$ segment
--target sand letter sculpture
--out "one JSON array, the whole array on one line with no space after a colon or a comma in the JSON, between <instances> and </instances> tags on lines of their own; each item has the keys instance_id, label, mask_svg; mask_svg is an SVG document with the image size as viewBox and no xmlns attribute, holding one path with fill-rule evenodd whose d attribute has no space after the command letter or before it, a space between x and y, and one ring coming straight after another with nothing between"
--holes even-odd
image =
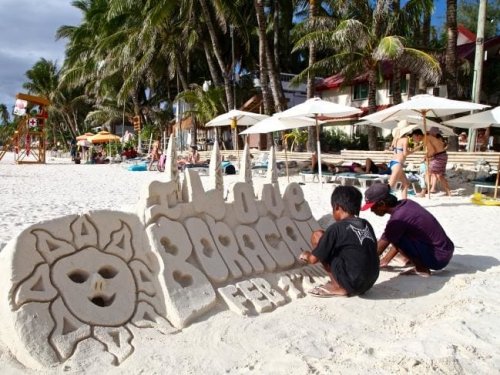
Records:
<instances>
[{"instance_id":1,"label":"sand letter sculpture","mask_svg":"<svg viewBox=\"0 0 500 375\"><path fill-rule=\"evenodd\" d=\"M255 317L305 295L304 289L326 281L326 276L320 268L297 264L298 254L306 248L312 231L319 228L298 184L289 184L281 196L277 182L271 181L256 195L250 182L237 182L224 200L221 184L214 184L214 189L205 191L198 173L187 169L181 184L175 168L167 168L168 182L153 181L141 193L136 214L113 211L92 211L87 214L67 216L29 226L7 245L0 254L0 278L2 282L0 311L3 325L9 332L9 347L18 360L30 367L59 365L78 354L80 345L99 347L112 364L119 365L133 353L138 329L151 328L167 333L185 327L194 319L202 316L219 305L243 316ZM167 163L171 163L176 149L169 143ZM217 147L213 159L218 160Z\"/></svg>"}]
</instances>

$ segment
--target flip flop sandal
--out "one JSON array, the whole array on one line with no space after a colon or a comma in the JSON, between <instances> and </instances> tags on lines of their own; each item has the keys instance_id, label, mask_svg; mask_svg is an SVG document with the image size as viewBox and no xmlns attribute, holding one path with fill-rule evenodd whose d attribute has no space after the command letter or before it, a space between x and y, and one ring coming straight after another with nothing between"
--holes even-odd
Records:
<instances>
[{"instance_id":1,"label":"flip flop sandal","mask_svg":"<svg viewBox=\"0 0 500 375\"><path fill-rule=\"evenodd\" d=\"M307 292L312 296L322 298L341 297L343 297L343 295L335 294L330 291L323 286L318 286Z\"/></svg>"},{"instance_id":2,"label":"flip flop sandal","mask_svg":"<svg viewBox=\"0 0 500 375\"><path fill-rule=\"evenodd\" d=\"M414 275L426 278L431 276L430 273L422 272L418 271L414 268L407 270L400 273L400 275L410 276Z\"/></svg>"}]
</instances>

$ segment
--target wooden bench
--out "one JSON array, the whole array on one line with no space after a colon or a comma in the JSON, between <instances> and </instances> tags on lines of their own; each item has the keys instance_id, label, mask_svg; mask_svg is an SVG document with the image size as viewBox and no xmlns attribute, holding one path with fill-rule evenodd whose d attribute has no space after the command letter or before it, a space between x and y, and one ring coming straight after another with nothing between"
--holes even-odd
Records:
<instances>
[{"instance_id":1,"label":"wooden bench","mask_svg":"<svg viewBox=\"0 0 500 375\"><path fill-rule=\"evenodd\" d=\"M470 167L475 165L478 161L483 160L489 163L491 167L496 168L499 162L500 152L448 152L448 163ZM375 151L353 150L342 150L340 156L347 162L357 162L364 165L367 158L371 159L376 163L386 163L392 159L393 155L392 151ZM407 163L420 164L424 157L424 152L416 152L416 153L409 155L406 160Z\"/></svg>"},{"instance_id":2,"label":"wooden bench","mask_svg":"<svg viewBox=\"0 0 500 375\"><path fill-rule=\"evenodd\" d=\"M493 182L480 181L476 180L478 181L471 181L471 182L474 186L474 192L477 193L481 193L484 191L482 190L487 190L489 189L494 190L495 188L495 183Z\"/></svg>"}]
</instances>

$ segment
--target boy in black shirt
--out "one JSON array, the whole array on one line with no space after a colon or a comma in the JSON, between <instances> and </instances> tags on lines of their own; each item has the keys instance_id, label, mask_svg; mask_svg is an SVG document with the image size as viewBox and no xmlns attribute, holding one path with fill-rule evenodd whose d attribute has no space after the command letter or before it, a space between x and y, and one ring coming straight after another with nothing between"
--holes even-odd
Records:
<instances>
[{"instance_id":1,"label":"boy in black shirt","mask_svg":"<svg viewBox=\"0 0 500 375\"><path fill-rule=\"evenodd\" d=\"M331 282L313 289L308 293L314 296L320 297L349 296L362 294L373 286L379 275L379 258L377 252L377 241L372 226L365 220L358 217L361 205L362 195L357 188L350 186L339 186L332 192L331 203L333 211L333 218L337 221L327 228L326 232L316 230L311 237L311 243L315 250L302 252L298 259L310 264L321 262L325 269L330 274Z\"/></svg>"}]
</instances>

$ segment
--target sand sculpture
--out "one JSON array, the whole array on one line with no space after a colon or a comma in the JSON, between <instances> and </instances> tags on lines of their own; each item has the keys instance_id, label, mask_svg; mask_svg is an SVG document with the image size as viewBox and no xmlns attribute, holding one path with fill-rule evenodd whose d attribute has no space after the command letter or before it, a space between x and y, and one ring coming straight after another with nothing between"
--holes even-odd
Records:
<instances>
[{"instance_id":1,"label":"sand sculpture","mask_svg":"<svg viewBox=\"0 0 500 375\"><path fill-rule=\"evenodd\" d=\"M273 172L268 173L270 180L256 196L248 174L231 188L225 201L219 176L214 176L211 190L205 191L198 173L187 169L181 185L176 168L166 168L167 182L154 181L141 192L136 215L117 211L92 211L88 213L63 217L34 225L26 229L2 250L0 262L2 284L0 309L2 321L9 333L8 345L18 360L32 367L58 365L73 356L81 343L101 345L114 364L119 365L134 352L134 333L139 328L152 327L167 333L184 327L219 304L243 316L253 316L270 311L290 301L305 296L304 290L325 281L326 276L320 268L300 265L297 258L301 250L309 247L308 242L312 231L319 228L298 184L289 184L282 195ZM171 141L168 148L167 167L176 153ZM213 160L219 160L218 147L214 146Z\"/></svg>"}]
</instances>

